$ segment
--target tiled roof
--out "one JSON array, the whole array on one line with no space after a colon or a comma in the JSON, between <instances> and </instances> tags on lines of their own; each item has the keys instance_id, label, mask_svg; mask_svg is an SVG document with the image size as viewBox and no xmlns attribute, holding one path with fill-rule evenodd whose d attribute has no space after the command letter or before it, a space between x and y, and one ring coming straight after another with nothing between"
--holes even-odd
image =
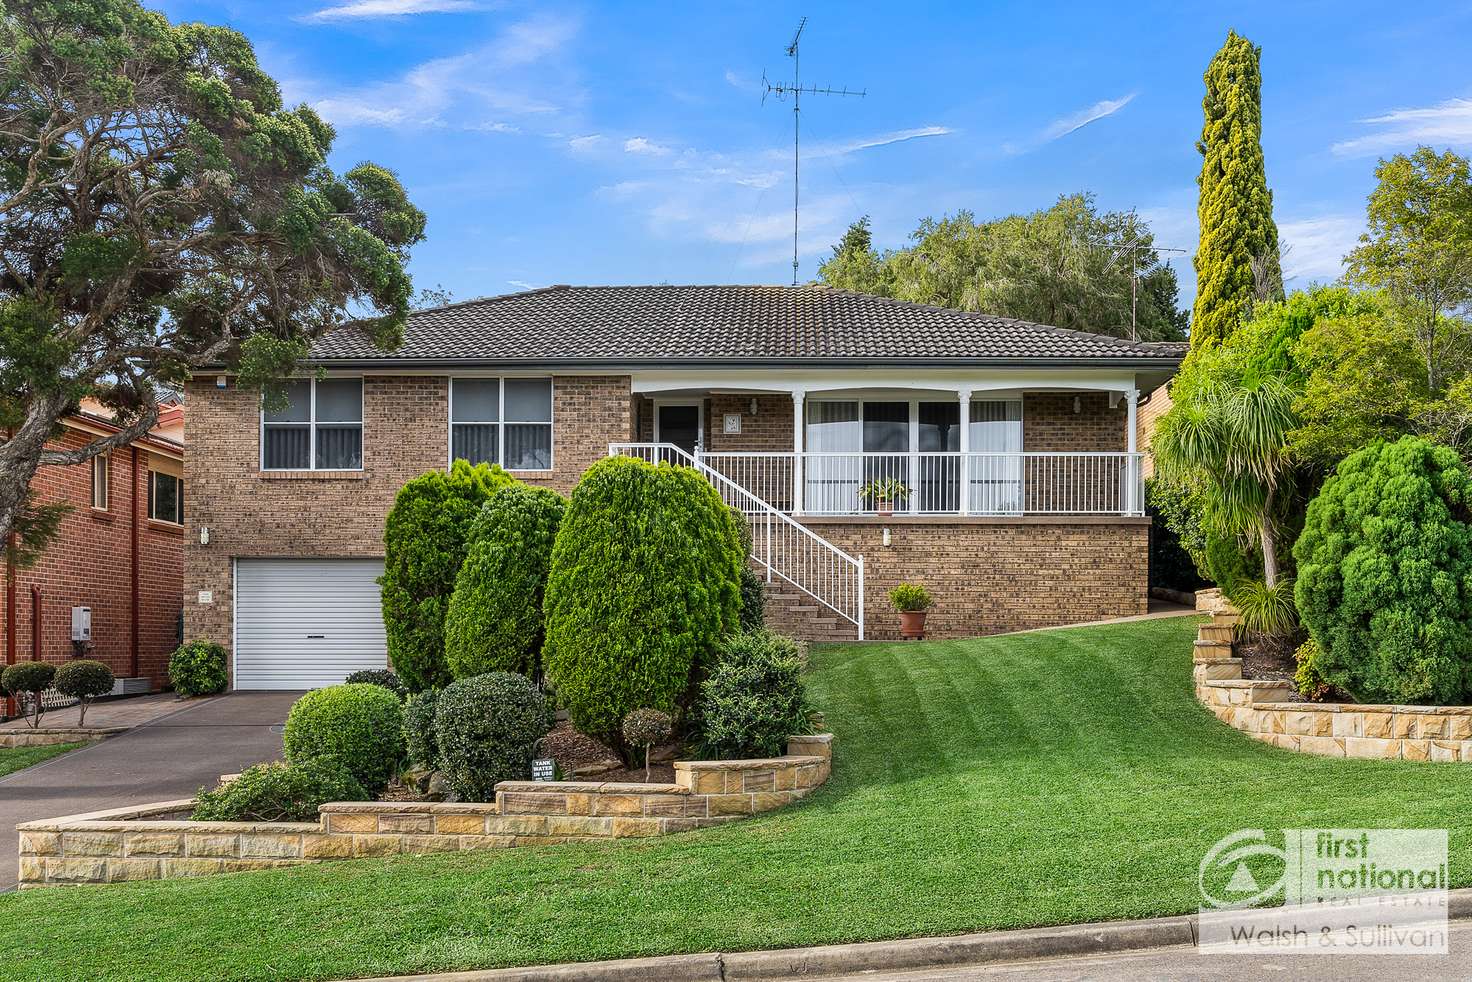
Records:
<instances>
[{"instance_id":1,"label":"tiled roof","mask_svg":"<svg viewBox=\"0 0 1472 982\"><path fill-rule=\"evenodd\" d=\"M1032 361L1152 364L1173 368L1183 354L1179 346L1130 341L990 315L957 311L817 286L557 286L458 303L411 314L403 345L392 353L379 352L361 332L348 328L324 337L312 348L312 360L323 362L646 364L681 363L1009 363Z\"/></svg>"}]
</instances>

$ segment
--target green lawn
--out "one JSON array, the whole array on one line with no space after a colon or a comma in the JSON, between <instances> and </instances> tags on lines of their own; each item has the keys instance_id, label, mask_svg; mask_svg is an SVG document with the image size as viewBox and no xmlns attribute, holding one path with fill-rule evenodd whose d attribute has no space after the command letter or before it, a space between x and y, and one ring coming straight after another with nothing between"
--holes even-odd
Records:
<instances>
[{"instance_id":1,"label":"green lawn","mask_svg":"<svg viewBox=\"0 0 1472 982\"><path fill-rule=\"evenodd\" d=\"M0 778L83 746L83 743L71 743L51 746L0 749Z\"/></svg>"},{"instance_id":2,"label":"green lawn","mask_svg":"<svg viewBox=\"0 0 1472 982\"><path fill-rule=\"evenodd\" d=\"M717 829L654 840L356 862L172 882L29 892L0 899L0 947L14 976L116 978L329 978L723 949L748 949L1179 913L1195 909L1197 865L1209 844L1237 828L1409 826L1451 828L1453 885L1470 885L1472 786L1465 766L1323 759L1266 748L1216 722L1191 696L1189 657L1197 620L1189 617L959 642L831 646L815 651L811 690L838 737L836 765L828 786L799 807Z\"/></svg>"}]
</instances>

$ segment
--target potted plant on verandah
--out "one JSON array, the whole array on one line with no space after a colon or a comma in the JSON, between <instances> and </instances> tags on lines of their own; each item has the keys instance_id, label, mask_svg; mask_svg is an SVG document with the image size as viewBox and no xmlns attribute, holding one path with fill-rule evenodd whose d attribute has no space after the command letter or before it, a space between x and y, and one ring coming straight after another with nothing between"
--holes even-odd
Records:
<instances>
[{"instance_id":1,"label":"potted plant on verandah","mask_svg":"<svg viewBox=\"0 0 1472 982\"><path fill-rule=\"evenodd\" d=\"M919 584L901 583L889 592L890 603L899 614L901 627L901 638L922 640L925 635L925 623L928 610L933 606L933 599L926 589Z\"/></svg>"},{"instance_id":2,"label":"potted plant on verandah","mask_svg":"<svg viewBox=\"0 0 1472 982\"><path fill-rule=\"evenodd\" d=\"M860 500L873 503L876 513L883 518L893 514L895 504L907 498L911 489L899 479L891 477L873 480L861 487L857 493Z\"/></svg>"}]
</instances>

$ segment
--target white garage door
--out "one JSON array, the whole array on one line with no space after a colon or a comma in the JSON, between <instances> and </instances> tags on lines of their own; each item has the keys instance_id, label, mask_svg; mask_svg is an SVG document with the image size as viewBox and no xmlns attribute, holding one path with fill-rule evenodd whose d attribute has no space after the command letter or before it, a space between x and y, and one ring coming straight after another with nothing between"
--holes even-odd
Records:
<instances>
[{"instance_id":1,"label":"white garage door","mask_svg":"<svg viewBox=\"0 0 1472 982\"><path fill-rule=\"evenodd\" d=\"M382 560L240 560L236 561L235 633L235 687L239 689L306 689L341 683L349 673L362 669L381 669L387 666L385 634L380 605L380 589L375 579L383 572Z\"/></svg>"}]
</instances>

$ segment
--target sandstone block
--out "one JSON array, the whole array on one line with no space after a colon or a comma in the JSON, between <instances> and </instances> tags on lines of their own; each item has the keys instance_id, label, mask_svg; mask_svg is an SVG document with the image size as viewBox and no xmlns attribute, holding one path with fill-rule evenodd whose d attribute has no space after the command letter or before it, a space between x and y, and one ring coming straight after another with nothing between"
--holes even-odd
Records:
<instances>
[{"instance_id":1,"label":"sandstone block","mask_svg":"<svg viewBox=\"0 0 1472 982\"><path fill-rule=\"evenodd\" d=\"M22 855L47 856L61 854L61 834L56 832L21 832L19 836L19 850Z\"/></svg>"},{"instance_id":2,"label":"sandstone block","mask_svg":"<svg viewBox=\"0 0 1472 982\"><path fill-rule=\"evenodd\" d=\"M372 814L352 813L328 813L325 817L327 821L327 830L332 832L353 833L377 833L377 815Z\"/></svg>"},{"instance_id":3,"label":"sandstone block","mask_svg":"<svg viewBox=\"0 0 1472 982\"><path fill-rule=\"evenodd\" d=\"M112 859L107 862L108 882L121 882L137 880L152 880L161 878L161 862L157 859Z\"/></svg>"},{"instance_id":4,"label":"sandstone block","mask_svg":"<svg viewBox=\"0 0 1472 982\"><path fill-rule=\"evenodd\" d=\"M302 836L301 856L307 859L339 859L353 857L353 841L350 835L306 834Z\"/></svg>"},{"instance_id":5,"label":"sandstone block","mask_svg":"<svg viewBox=\"0 0 1472 982\"><path fill-rule=\"evenodd\" d=\"M725 794L711 795L707 797L708 809L708 814L712 816L725 815L743 815L752 813L752 794Z\"/></svg>"},{"instance_id":6,"label":"sandstone block","mask_svg":"<svg viewBox=\"0 0 1472 982\"><path fill-rule=\"evenodd\" d=\"M359 834L353 836L354 855L358 857L367 857L384 856L396 854L400 851L402 836L390 834Z\"/></svg>"},{"instance_id":7,"label":"sandstone block","mask_svg":"<svg viewBox=\"0 0 1472 982\"><path fill-rule=\"evenodd\" d=\"M47 879L53 882L105 882L107 878L107 860L99 857L79 856L77 857L51 857L45 860Z\"/></svg>"},{"instance_id":8,"label":"sandstone block","mask_svg":"<svg viewBox=\"0 0 1472 982\"><path fill-rule=\"evenodd\" d=\"M460 847L459 836L449 835L425 834L406 834L403 838L402 852L413 854L424 854L438 852L458 851Z\"/></svg>"},{"instance_id":9,"label":"sandstone block","mask_svg":"<svg viewBox=\"0 0 1472 982\"><path fill-rule=\"evenodd\" d=\"M184 854L184 836L179 833L133 833L126 836L125 849L127 856L176 856Z\"/></svg>"},{"instance_id":10,"label":"sandstone block","mask_svg":"<svg viewBox=\"0 0 1472 982\"><path fill-rule=\"evenodd\" d=\"M63 853L68 856L111 856L122 857L124 849L124 834L120 832L64 832L62 843Z\"/></svg>"},{"instance_id":11,"label":"sandstone block","mask_svg":"<svg viewBox=\"0 0 1472 982\"><path fill-rule=\"evenodd\" d=\"M486 833L486 817L482 815L434 815L433 828L437 834L464 835L481 835Z\"/></svg>"},{"instance_id":12,"label":"sandstone block","mask_svg":"<svg viewBox=\"0 0 1472 982\"><path fill-rule=\"evenodd\" d=\"M593 796L593 815L598 816L639 816L643 814L644 802L642 796L631 794L601 794Z\"/></svg>"},{"instance_id":13,"label":"sandstone block","mask_svg":"<svg viewBox=\"0 0 1472 982\"><path fill-rule=\"evenodd\" d=\"M243 834L240 838L239 858L301 858L301 836L292 834L262 834Z\"/></svg>"},{"instance_id":14,"label":"sandstone block","mask_svg":"<svg viewBox=\"0 0 1472 982\"><path fill-rule=\"evenodd\" d=\"M612 835L616 838L641 837L654 836L660 834L660 824L657 819L643 818L629 818L621 817L612 819Z\"/></svg>"},{"instance_id":15,"label":"sandstone block","mask_svg":"<svg viewBox=\"0 0 1472 982\"><path fill-rule=\"evenodd\" d=\"M186 838L186 854L191 857L235 857L238 853L238 837L234 835L206 834L188 834Z\"/></svg>"},{"instance_id":16,"label":"sandstone block","mask_svg":"<svg viewBox=\"0 0 1472 982\"><path fill-rule=\"evenodd\" d=\"M383 833L409 833L428 834L434 831L434 817L427 814L390 814L378 814L377 831Z\"/></svg>"}]
</instances>

